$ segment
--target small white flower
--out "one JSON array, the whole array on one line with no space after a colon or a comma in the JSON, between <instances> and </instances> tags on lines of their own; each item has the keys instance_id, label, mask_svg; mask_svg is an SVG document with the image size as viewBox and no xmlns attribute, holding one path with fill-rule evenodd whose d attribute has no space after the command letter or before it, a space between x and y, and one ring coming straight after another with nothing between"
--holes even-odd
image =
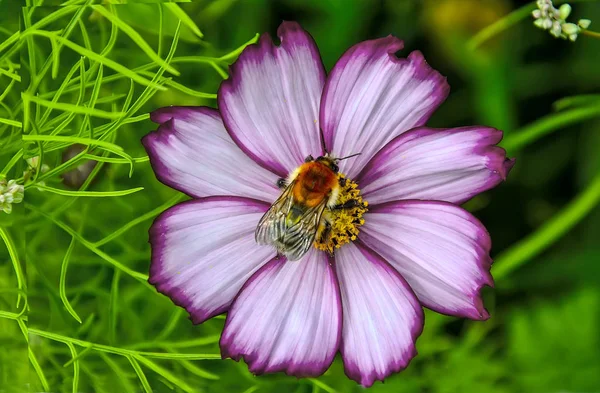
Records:
<instances>
[{"instance_id":1,"label":"small white flower","mask_svg":"<svg viewBox=\"0 0 600 393\"><path fill-rule=\"evenodd\" d=\"M12 211L12 204L22 202L24 197L24 189L23 185L19 185L15 180L11 180L7 182L6 179L0 179L0 209L7 214L10 214Z\"/></svg>"},{"instance_id":2,"label":"small white flower","mask_svg":"<svg viewBox=\"0 0 600 393\"><path fill-rule=\"evenodd\" d=\"M568 39L572 41L576 40L579 33L590 25L591 21L588 19L582 19L576 24L567 22L566 20L570 14L572 9L569 4L562 4L559 9L554 7L551 0L538 0L536 4L538 8L532 12L535 26L544 30L548 30L551 35L558 38Z\"/></svg>"}]
</instances>

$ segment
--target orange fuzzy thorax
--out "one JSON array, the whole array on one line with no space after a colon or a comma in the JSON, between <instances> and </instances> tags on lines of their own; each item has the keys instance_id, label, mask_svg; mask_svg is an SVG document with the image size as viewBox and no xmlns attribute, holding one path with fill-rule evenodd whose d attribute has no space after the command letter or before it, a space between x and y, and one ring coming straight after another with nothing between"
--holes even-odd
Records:
<instances>
[{"instance_id":1,"label":"orange fuzzy thorax","mask_svg":"<svg viewBox=\"0 0 600 393\"><path fill-rule=\"evenodd\" d=\"M308 207L312 207L316 206L331 195L332 191L339 187L338 179L336 173L326 165L317 161L303 163L297 170L296 182L292 191L295 200L299 203L303 204Z\"/></svg>"}]
</instances>

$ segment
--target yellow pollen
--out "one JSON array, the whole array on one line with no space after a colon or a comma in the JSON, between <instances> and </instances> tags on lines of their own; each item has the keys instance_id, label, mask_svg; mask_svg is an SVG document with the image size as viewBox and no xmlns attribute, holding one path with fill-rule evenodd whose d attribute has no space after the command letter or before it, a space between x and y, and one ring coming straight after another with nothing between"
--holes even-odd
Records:
<instances>
[{"instance_id":1,"label":"yellow pollen","mask_svg":"<svg viewBox=\"0 0 600 393\"><path fill-rule=\"evenodd\" d=\"M359 233L359 228L366 221L362 217L367 211L368 202L363 199L358 188L358 183L346 178L344 174L338 173L338 179L340 186L340 190L337 202L338 206L353 200L356 202L355 206L342 208L328 208L323 214L324 219L317 235L314 245L317 249L333 254L335 249L341 247L342 245L356 240ZM328 234L324 224L326 220L331 226Z\"/></svg>"}]
</instances>

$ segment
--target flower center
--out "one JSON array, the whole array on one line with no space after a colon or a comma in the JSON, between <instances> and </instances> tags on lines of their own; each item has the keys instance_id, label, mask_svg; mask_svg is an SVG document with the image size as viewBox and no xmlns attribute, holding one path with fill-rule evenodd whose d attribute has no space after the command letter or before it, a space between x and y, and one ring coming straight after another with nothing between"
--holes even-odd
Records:
<instances>
[{"instance_id":1,"label":"flower center","mask_svg":"<svg viewBox=\"0 0 600 393\"><path fill-rule=\"evenodd\" d=\"M333 254L334 250L351 241L355 241L359 232L359 227L365 223L363 216L367 211L368 202L362 198L356 182L346 178L344 174L340 173L337 175L340 187L338 199L335 207L327 209L323 214L327 225L316 238L314 245L317 249Z\"/></svg>"}]
</instances>

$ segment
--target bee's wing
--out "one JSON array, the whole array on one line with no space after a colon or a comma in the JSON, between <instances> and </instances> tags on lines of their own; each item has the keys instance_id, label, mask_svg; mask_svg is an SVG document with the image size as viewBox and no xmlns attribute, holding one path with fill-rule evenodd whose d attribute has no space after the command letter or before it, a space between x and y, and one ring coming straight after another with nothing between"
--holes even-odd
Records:
<instances>
[{"instance_id":1,"label":"bee's wing","mask_svg":"<svg viewBox=\"0 0 600 393\"><path fill-rule=\"evenodd\" d=\"M280 196L271 206L267 212L263 215L259 222L255 231L255 239L258 244L277 244L278 240L282 238L286 230L286 218L293 204L293 197L292 190L294 182L288 185Z\"/></svg>"},{"instance_id":2,"label":"bee's wing","mask_svg":"<svg viewBox=\"0 0 600 393\"><path fill-rule=\"evenodd\" d=\"M292 225L288 225L288 216L295 203L292 191L295 182L291 182L286 188L278 199L273 204L260 220L255 231L255 239L258 244L267 244L274 245L280 253L284 254L289 260L295 260L299 259L309 250L313 243L317 232L322 214L326 206L326 198L317 206L303 210L301 217Z\"/></svg>"},{"instance_id":3,"label":"bee's wing","mask_svg":"<svg viewBox=\"0 0 600 393\"><path fill-rule=\"evenodd\" d=\"M306 210L299 221L294 225L287 228L281 241L285 248L284 253L289 260L298 260L307 252L308 252L313 244L323 212L326 206L326 198L323 202L316 206Z\"/></svg>"}]
</instances>

